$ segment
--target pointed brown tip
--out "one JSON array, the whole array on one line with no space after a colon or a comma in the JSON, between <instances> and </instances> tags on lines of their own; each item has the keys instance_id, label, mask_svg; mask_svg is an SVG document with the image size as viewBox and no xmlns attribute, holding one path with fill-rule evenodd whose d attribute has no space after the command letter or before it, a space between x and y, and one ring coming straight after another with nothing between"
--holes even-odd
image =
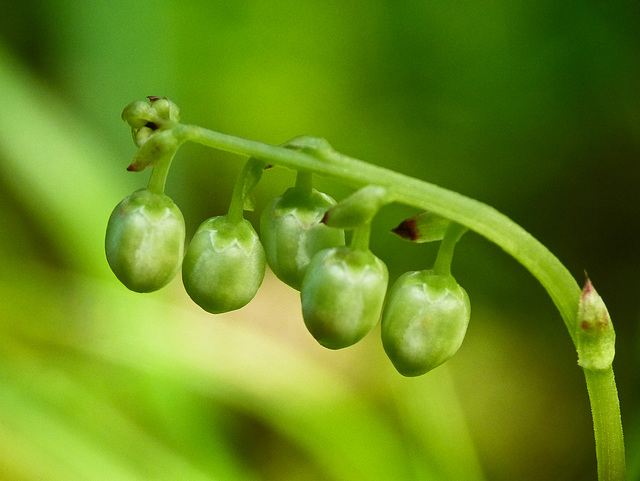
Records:
<instances>
[{"instance_id":1,"label":"pointed brown tip","mask_svg":"<svg viewBox=\"0 0 640 481\"><path fill-rule=\"evenodd\" d=\"M402 222L395 228L390 231L394 233L400 237L406 240L415 241L419 238L418 233L416 226L416 222L415 218L411 218Z\"/></svg>"},{"instance_id":2,"label":"pointed brown tip","mask_svg":"<svg viewBox=\"0 0 640 481\"><path fill-rule=\"evenodd\" d=\"M587 275L585 283L582 290L582 295L585 296L592 294L595 289L589 277Z\"/></svg>"},{"instance_id":3,"label":"pointed brown tip","mask_svg":"<svg viewBox=\"0 0 640 481\"><path fill-rule=\"evenodd\" d=\"M326 211L324 215L320 222L324 224L326 224L327 223L329 211Z\"/></svg>"}]
</instances>

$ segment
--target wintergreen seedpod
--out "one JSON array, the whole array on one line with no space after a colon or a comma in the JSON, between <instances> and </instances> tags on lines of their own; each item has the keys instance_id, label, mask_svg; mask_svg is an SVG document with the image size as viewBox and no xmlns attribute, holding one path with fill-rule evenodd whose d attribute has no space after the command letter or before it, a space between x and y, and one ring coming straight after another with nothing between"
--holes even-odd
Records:
<instances>
[{"instance_id":1,"label":"wintergreen seedpod","mask_svg":"<svg viewBox=\"0 0 640 481\"><path fill-rule=\"evenodd\" d=\"M241 308L252 300L261 284L265 274L265 253L256 233L249 221L243 219L238 223L230 221L227 216L212 217L201 224L190 243L183 261L182 276L185 289L194 302L207 311L214 314L227 312Z\"/></svg>"},{"instance_id":2,"label":"wintergreen seedpod","mask_svg":"<svg viewBox=\"0 0 640 481\"><path fill-rule=\"evenodd\" d=\"M354 249L344 246L322 250L312 259L302 285L301 295L303 318L308 330L319 343L328 349L341 349L354 344L364 337L376 324L380 318L388 281L388 271L386 265L368 250Z\"/></svg>"},{"instance_id":3,"label":"wintergreen seedpod","mask_svg":"<svg viewBox=\"0 0 640 481\"><path fill-rule=\"evenodd\" d=\"M137 292L149 292L157 290L166 285L176 274L180 267L184 250L185 228L183 216L178 208L169 197L142 189L121 201L112 213L108 222L105 241L106 257L111 268L119 280L128 288Z\"/></svg>"},{"instance_id":4,"label":"wintergreen seedpod","mask_svg":"<svg viewBox=\"0 0 640 481\"><path fill-rule=\"evenodd\" d=\"M268 264L278 278L295 289L300 290L305 273L311 260L316 253L324 249L345 244L344 230L331 228L321 223L322 218L329 207L335 205L335 201L330 197L313 189L310 193L304 193L294 188L290 188L281 196L273 200L262 214L260 222L261 238L264 244Z\"/></svg>"},{"instance_id":5,"label":"wintergreen seedpod","mask_svg":"<svg viewBox=\"0 0 640 481\"><path fill-rule=\"evenodd\" d=\"M460 347L466 332L470 316L470 306L468 297L464 289L449 275L442 275L427 270L404 273L395 283L389 293L381 322L382 340L385 351L399 373L405 376L416 376L426 373L443 363L454 355Z\"/></svg>"}]
</instances>

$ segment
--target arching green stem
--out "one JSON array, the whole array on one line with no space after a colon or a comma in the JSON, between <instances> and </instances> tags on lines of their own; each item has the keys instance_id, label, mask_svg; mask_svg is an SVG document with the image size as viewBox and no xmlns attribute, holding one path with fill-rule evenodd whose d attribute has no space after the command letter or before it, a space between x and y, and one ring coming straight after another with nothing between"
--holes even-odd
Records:
<instances>
[{"instance_id":1,"label":"arching green stem","mask_svg":"<svg viewBox=\"0 0 640 481\"><path fill-rule=\"evenodd\" d=\"M271 163L297 170L305 170L330 177L354 188L372 184L386 188L394 201L438 214L462 225L480 234L501 247L515 258L537 278L549 294L562 316L571 337L575 341L574 327L581 290L574 278L553 254L532 236L504 215L487 205L462 195L423 181L334 152L317 156L300 151L270 145L212 131L198 126L178 124L175 128L177 137L183 141L188 140L222 150L259 158Z\"/></svg>"},{"instance_id":2,"label":"arching green stem","mask_svg":"<svg viewBox=\"0 0 640 481\"><path fill-rule=\"evenodd\" d=\"M327 176L355 188L373 184L385 188L393 201L433 212L478 233L499 246L516 259L542 284L559 311L572 340L576 344L576 319L581 292L579 285L566 268L547 248L509 218L487 205L441 187L325 149L317 155L284 147L277 147L216 132L193 125L176 124L174 133L179 141L192 141L221 150L245 155L299 171L305 171ZM601 371L584 371L592 405L600 480L624 479L625 466L624 447L617 392L611 367ZM355 231L353 235L364 236L364 232ZM356 244L361 245L360 241L356 236Z\"/></svg>"}]
</instances>

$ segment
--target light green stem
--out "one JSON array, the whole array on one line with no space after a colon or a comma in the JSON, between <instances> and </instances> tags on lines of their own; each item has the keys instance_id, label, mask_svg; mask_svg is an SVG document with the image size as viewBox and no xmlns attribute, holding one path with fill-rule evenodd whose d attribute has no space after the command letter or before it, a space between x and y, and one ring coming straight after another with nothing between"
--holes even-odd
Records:
<instances>
[{"instance_id":1,"label":"light green stem","mask_svg":"<svg viewBox=\"0 0 640 481\"><path fill-rule=\"evenodd\" d=\"M164 194L165 185L172 159L172 158L164 160L164 161L153 167L152 173L148 184L147 189L151 192L155 194Z\"/></svg>"},{"instance_id":2,"label":"light green stem","mask_svg":"<svg viewBox=\"0 0 640 481\"><path fill-rule=\"evenodd\" d=\"M334 152L327 157L311 155L307 153L270 145L216 132L198 126L178 124L176 128L178 137L221 150L254 157L295 170L306 170L338 180L347 185L356 188L372 184L385 187L393 201L433 212L460 224L480 234L501 247L515 258L537 278L548 292L563 318L573 340L576 336L573 331L581 290L574 278L551 252L527 232L500 212L487 205L462 195L423 181Z\"/></svg>"},{"instance_id":3,"label":"light green stem","mask_svg":"<svg viewBox=\"0 0 640 481\"><path fill-rule=\"evenodd\" d=\"M298 171L296 178L295 188L298 193L303 195L307 197L311 195L313 187L312 186L313 178L312 180L313 175L311 172L303 171Z\"/></svg>"},{"instance_id":4,"label":"light green stem","mask_svg":"<svg viewBox=\"0 0 640 481\"><path fill-rule=\"evenodd\" d=\"M228 218L231 223L236 224L240 223L243 219L244 207L244 196L245 184L248 168L248 162L247 162L240 173L236 181L230 202L228 213Z\"/></svg>"},{"instance_id":5,"label":"light green stem","mask_svg":"<svg viewBox=\"0 0 640 481\"><path fill-rule=\"evenodd\" d=\"M243 220L246 198L251 195L251 192L260 180L264 166L262 162L256 159L249 159L245 164L238 177L232 195L228 215L228 220L234 224L238 224Z\"/></svg>"},{"instance_id":6,"label":"light green stem","mask_svg":"<svg viewBox=\"0 0 640 481\"><path fill-rule=\"evenodd\" d=\"M455 247L458 241L466 231L467 229L459 224L453 223L448 228L439 248L433 270L436 274L444 276L451 276L451 266Z\"/></svg>"},{"instance_id":7,"label":"light green stem","mask_svg":"<svg viewBox=\"0 0 640 481\"><path fill-rule=\"evenodd\" d=\"M594 370L584 369L591 407L594 427L599 480L622 481L626 479L625 454L622 436L620 407L613 369L611 365L607 370Z\"/></svg>"},{"instance_id":8,"label":"light green stem","mask_svg":"<svg viewBox=\"0 0 640 481\"><path fill-rule=\"evenodd\" d=\"M355 250L369 251L371 224L368 222L359 226L353 230L352 237L350 243L350 247Z\"/></svg>"},{"instance_id":9,"label":"light green stem","mask_svg":"<svg viewBox=\"0 0 640 481\"><path fill-rule=\"evenodd\" d=\"M178 124L174 133L182 141L192 141L221 150L249 156L298 171L303 170L330 177L354 188L372 184L385 187L393 201L436 213L478 233L499 246L516 259L541 283L558 309L574 343L576 342L575 326L581 290L576 281L565 267L548 249L522 228L504 215L487 205L462 195L414 178L352 158L334 151L324 151L314 154L270 145L212 131L198 126ZM585 371L593 415L599 477L601 481L623 479L625 470L623 439L618 397L612 369L602 371Z\"/></svg>"}]
</instances>

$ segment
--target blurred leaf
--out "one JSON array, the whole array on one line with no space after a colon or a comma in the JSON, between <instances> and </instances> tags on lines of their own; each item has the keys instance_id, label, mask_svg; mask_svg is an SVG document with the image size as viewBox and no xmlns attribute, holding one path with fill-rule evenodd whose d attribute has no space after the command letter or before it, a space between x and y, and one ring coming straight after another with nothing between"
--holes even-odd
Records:
<instances>
[{"instance_id":1,"label":"blurred leaf","mask_svg":"<svg viewBox=\"0 0 640 481\"><path fill-rule=\"evenodd\" d=\"M116 176L105 167L112 163L109 155L92 126L78 117L60 102L55 93L33 78L0 44L0 70L12 73L0 76L0 96L4 99L0 113L0 174L10 186L12 195L17 196L48 234L48 239L67 263L80 271L104 274L107 272L103 249L105 226L111 209L117 204L118 192L131 181L124 175Z\"/></svg>"}]
</instances>

